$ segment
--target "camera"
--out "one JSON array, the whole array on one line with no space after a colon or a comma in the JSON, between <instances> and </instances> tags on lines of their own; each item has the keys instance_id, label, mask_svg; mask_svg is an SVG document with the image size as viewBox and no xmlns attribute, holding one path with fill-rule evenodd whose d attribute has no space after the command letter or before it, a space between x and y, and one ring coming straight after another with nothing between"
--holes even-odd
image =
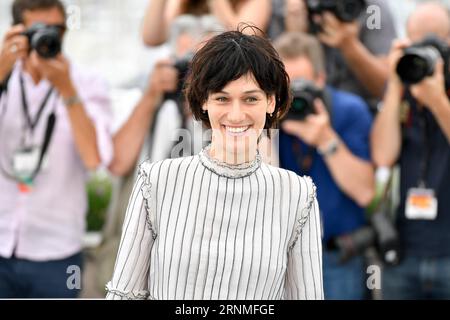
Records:
<instances>
[{"instance_id":1,"label":"camera","mask_svg":"<svg viewBox=\"0 0 450 320\"><path fill-rule=\"evenodd\" d=\"M450 49L447 43L434 35L428 35L423 41L416 43L409 47L404 49L404 54L397 64L396 71L403 83L407 85L415 84L421 82L426 77L430 76L434 73L436 64L439 58L443 58L444 62L444 68L446 71L445 77L446 81L446 87L449 87L448 71L450 55Z\"/></svg>"},{"instance_id":2,"label":"camera","mask_svg":"<svg viewBox=\"0 0 450 320\"><path fill-rule=\"evenodd\" d=\"M336 18L343 22L351 22L357 19L365 9L367 5L365 0L306 0L306 5L308 12L309 19L311 31L314 33L320 32L322 28L313 21L313 16L317 14L321 15L324 11L328 11L334 14Z\"/></svg>"},{"instance_id":3,"label":"camera","mask_svg":"<svg viewBox=\"0 0 450 320\"><path fill-rule=\"evenodd\" d=\"M400 244L397 232L392 222L385 212L379 211L371 215L369 220L370 224L357 229L353 232L336 237L328 241L327 246L330 249L337 249L340 254L340 262L345 263L346 262L356 255L363 254L366 249L373 246L376 248L379 255L384 264L389 265L397 265L400 261L401 255L400 248Z\"/></svg>"},{"instance_id":4,"label":"camera","mask_svg":"<svg viewBox=\"0 0 450 320\"><path fill-rule=\"evenodd\" d=\"M340 263L344 263L351 259L354 256L363 254L365 250L375 244L376 236L374 228L368 225L357 229L353 232L336 237L329 240L326 245L328 249L334 250L338 250L339 254L339 259Z\"/></svg>"},{"instance_id":5,"label":"camera","mask_svg":"<svg viewBox=\"0 0 450 320\"><path fill-rule=\"evenodd\" d=\"M397 231L393 224L391 220L384 211L379 211L372 214L370 219L372 227L373 227L376 233L376 246L380 255L381 259L385 264L390 265L398 265L400 261L401 256L399 239Z\"/></svg>"},{"instance_id":6,"label":"camera","mask_svg":"<svg viewBox=\"0 0 450 320\"><path fill-rule=\"evenodd\" d=\"M24 32L23 35L27 36L29 42L30 50L34 50L43 58L48 59L56 57L61 51L62 44L61 33L61 27L48 25L41 23L37 23L32 25L29 29Z\"/></svg>"},{"instance_id":7,"label":"camera","mask_svg":"<svg viewBox=\"0 0 450 320\"><path fill-rule=\"evenodd\" d=\"M176 91L172 92L167 92L165 95L164 100L168 99L178 101L182 101L184 97L183 90L185 82L189 69L190 64L194 54L193 53L189 53L178 59L173 63L172 67L176 69L178 73L177 87Z\"/></svg>"},{"instance_id":8,"label":"camera","mask_svg":"<svg viewBox=\"0 0 450 320\"><path fill-rule=\"evenodd\" d=\"M291 92L293 96L293 100L290 108L288 113L284 119L297 120L303 121L308 115L316 113L315 112L314 100L317 98L323 99L323 91L319 88L312 82L301 78L297 78L299 79L294 79L291 83Z\"/></svg>"}]
</instances>

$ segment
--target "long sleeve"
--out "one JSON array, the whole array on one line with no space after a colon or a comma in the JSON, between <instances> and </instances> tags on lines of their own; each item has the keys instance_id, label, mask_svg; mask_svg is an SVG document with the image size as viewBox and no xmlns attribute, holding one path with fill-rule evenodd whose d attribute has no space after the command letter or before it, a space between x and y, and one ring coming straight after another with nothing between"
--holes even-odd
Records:
<instances>
[{"instance_id":1,"label":"long sleeve","mask_svg":"<svg viewBox=\"0 0 450 320\"><path fill-rule=\"evenodd\" d=\"M315 187L311 179L302 179L301 186L301 194L306 189L306 196L303 200L297 217L296 226L294 232L294 238L289 248L288 255L288 263L285 282L285 299L298 300L296 299L309 300L324 299L323 288L322 259L321 228L319 207L316 197Z\"/></svg>"},{"instance_id":2,"label":"long sleeve","mask_svg":"<svg viewBox=\"0 0 450 320\"><path fill-rule=\"evenodd\" d=\"M112 279L106 286L107 294L106 299L114 300L131 299L145 299L149 296L148 281L151 251L156 234L152 226L148 202L151 201L151 185L148 179L145 166L149 167L145 162L141 167L130 198L124 222L121 240L117 256Z\"/></svg>"}]
</instances>

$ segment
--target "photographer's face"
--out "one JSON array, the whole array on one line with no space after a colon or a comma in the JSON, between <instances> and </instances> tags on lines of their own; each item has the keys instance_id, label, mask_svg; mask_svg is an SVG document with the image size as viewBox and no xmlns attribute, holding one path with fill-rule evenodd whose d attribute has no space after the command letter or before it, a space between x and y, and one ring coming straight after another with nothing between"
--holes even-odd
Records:
<instances>
[{"instance_id":1,"label":"photographer's face","mask_svg":"<svg viewBox=\"0 0 450 320\"><path fill-rule=\"evenodd\" d=\"M37 23L43 23L47 25L52 25L65 26L65 21L63 15L58 8L54 7L54 8L45 9L31 10L33 11L28 10L24 11L23 16L24 24L27 30L29 28L34 24ZM64 32L60 35L63 36Z\"/></svg>"},{"instance_id":2,"label":"photographer's face","mask_svg":"<svg viewBox=\"0 0 450 320\"><path fill-rule=\"evenodd\" d=\"M212 148L217 153L223 155L232 155L231 162L235 162L240 163L250 161L246 157L253 155L257 148L258 138L264 128L267 114L273 113L275 108L275 100L273 96L268 97L266 93L261 89L251 73L234 81L230 82L219 92L209 94L208 99L202 108L208 112L209 118L212 130Z\"/></svg>"},{"instance_id":3,"label":"photographer's face","mask_svg":"<svg viewBox=\"0 0 450 320\"><path fill-rule=\"evenodd\" d=\"M283 59L283 63L284 63L286 71L288 74L291 80L300 78L311 81L311 82L315 83L318 87L323 88L325 84L325 75L316 75L313 64L311 62L307 57L300 56L295 58L287 58Z\"/></svg>"},{"instance_id":4,"label":"photographer's face","mask_svg":"<svg viewBox=\"0 0 450 320\"><path fill-rule=\"evenodd\" d=\"M407 25L407 33L408 37L413 43L422 41L428 34L433 34L442 39L450 39L450 21L447 13L441 6L434 3L431 3L420 6L409 18Z\"/></svg>"}]
</instances>

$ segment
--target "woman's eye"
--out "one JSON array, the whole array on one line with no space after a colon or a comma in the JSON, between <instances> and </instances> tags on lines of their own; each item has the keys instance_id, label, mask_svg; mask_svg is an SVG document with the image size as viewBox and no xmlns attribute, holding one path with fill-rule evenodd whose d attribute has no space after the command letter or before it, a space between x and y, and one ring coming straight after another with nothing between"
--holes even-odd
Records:
<instances>
[{"instance_id":1,"label":"woman's eye","mask_svg":"<svg viewBox=\"0 0 450 320\"><path fill-rule=\"evenodd\" d=\"M225 97L218 97L217 96L216 101L221 102L225 102L229 100Z\"/></svg>"},{"instance_id":2,"label":"woman's eye","mask_svg":"<svg viewBox=\"0 0 450 320\"><path fill-rule=\"evenodd\" d=\"M258 101L259 100L255 97L247 97L245 100L246 102L253 103Z\"/></svg>"}]
</instances>

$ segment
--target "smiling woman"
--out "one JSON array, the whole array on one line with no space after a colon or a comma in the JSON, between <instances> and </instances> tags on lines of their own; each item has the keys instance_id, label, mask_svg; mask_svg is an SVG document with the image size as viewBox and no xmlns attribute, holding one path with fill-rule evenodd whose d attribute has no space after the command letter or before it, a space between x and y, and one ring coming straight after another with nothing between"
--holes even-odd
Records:
<instances>
[{"instance_id":1,"label":"smiling woman","mask_svg":"<svg viewBox=\"0 0 450 320\"><path fill-rule=\"evenodd\" d=\"M186 95L193 114L213 131L211 144L195 156L142 164L127 210L122 237L112 280L107 285L108 299L284 299L323 299L320 217L314 185L310 179L263 163L258 151L258 141L264 129L273 128L290 106L289 79L277 54L266 38L236 31L226 32L211 39L193 58L186 89Z\"/></svg>"}]
</instances>

